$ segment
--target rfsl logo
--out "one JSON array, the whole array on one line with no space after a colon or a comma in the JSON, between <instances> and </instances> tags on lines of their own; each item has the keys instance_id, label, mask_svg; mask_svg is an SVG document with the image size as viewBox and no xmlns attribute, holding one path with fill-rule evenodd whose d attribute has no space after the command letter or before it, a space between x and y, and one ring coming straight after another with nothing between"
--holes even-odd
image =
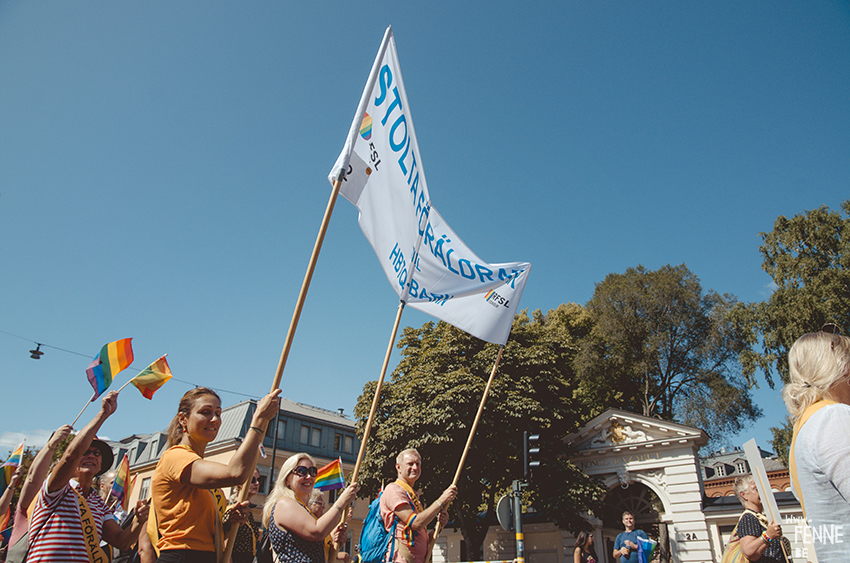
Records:
<instances>
[{"instance_id":1,"label":"rfsl logo","mask_svg":"<svg viewBox=\"0 0 850 563\"><path fill-rule=\"evenodd\" d=\"M495 292L495 290L490 290L485 297L485 301L497 308L500 306L507 308L509 307L509 300Z\"/></svg>"}]
</instances>

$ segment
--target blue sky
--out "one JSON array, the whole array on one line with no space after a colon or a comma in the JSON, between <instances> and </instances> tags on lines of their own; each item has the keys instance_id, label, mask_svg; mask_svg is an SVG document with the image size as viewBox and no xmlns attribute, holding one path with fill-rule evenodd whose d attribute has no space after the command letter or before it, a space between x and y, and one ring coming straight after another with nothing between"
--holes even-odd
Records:
<instances>
[{"instance_id":1,"label":"blue sky","mask_svg":"<svg viewBox=\"0 0 850 563\"><path fill-rule=\"evenodd\" d=\"M73 420L91 393L84 372L92 357L109 341L132 336L138 370L166 352L175 377L149 402L131 387L121 393L118 411L100 431L112 439L164 429L183 393L196 383L221 389L225 405L267 393L331 189L325 177L339 154L385 28L392 24L433 205L472 249L488 262L530 261L533 265L521 306L546 311L564 302L586 303L604 276L641 264L650 269L684 262L708 288L751 302L767 298L772 280L760 269L759 232L770 231L775 218L826 205L836 210L850 194L850 5L838 1L670 2L347 2L28 2L0 1L0 286L0 356L5 373L0 425L0 452L26 437L38 446L54 428ZM378 377L398 303L358 225L355 208L341 198L334 212L281 384L284 397L350 414L364 384ZM785 413L776 391L756 393L765 418L733 442L766 441ZM430 318L408 309L401 326L420 326ZM39 362L27 356L36 341L47 345ZM129 370L115 378L119 386L136 372Z\"/></svg>"}]
</instances>

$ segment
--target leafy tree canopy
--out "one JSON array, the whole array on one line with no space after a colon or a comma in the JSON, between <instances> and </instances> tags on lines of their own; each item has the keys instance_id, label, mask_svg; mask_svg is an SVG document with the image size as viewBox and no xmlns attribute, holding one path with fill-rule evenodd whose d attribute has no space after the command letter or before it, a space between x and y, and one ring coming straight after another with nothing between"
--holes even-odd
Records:
<instances>
[{"instance_id":1,"label":"leafy tree canopy","mask_svg":"<svg viewBox=\"0 0 850 563\"><path fill-rule=\"evenodd\" d=\"M577 362L583 394L590 399L596 414L611 406L703 428L712 436L715 444L740 431L761 416L761 410L753 403L748 383L741 373L737 357L748 349L746 339L729 319L729 313L736 304L736 297L703 290L698 279L685 265L667 266L651 272L642 266L628 269L624 274L610 274L597 286L587 308L593 320L593 327Z\"/></svg>"},{"instance_id":2,"label":"leafy tree canopy","mask_svg":"<svg viewBox=\"0 0 850 563\"><path fill-rule=\"evenodd\" d=\"M760 369L765 373L769 383L773 385L772 372L778 373L783 383L788 381L787 354L794 342L803 334L819 330L826 323L835 323L847 333L850 316L850 199L842 204L843 215L824 206L789 218L778 216L770 233L760 233L763 240L760 250L763 257L762 269L770 275L777 287L767 301L736 307L735 317L753 345L761 343L761 351L746 351L741 359L747 377L751 379L756 370Z\"/></svg>"},{"instance_id":3,"label":"leafy tree canopy","mask_svg":"<svg viewBox=\"0 0 850 563\"><path fill-rule=\"evenodd\" d=\"M581 306L568 303L544 315L539 311L518 313L458 483L459 495L450 508L453 519L460 524L470 558L481 559L481 546L490 523L479 520L481 510L492 516L499 497L514 479L521 479L522 431L544 432L544 447L550 459L534 478L539 487L529 496L536 507L547 512L557 525L575 530L584 524L579 515L596 508L605 490L569 462L557 456L565 451L559 439L577 428L590 412L575 390L576 377L571 367L581 341L590 331L591 319ZM443 322L427 322L420 329L406 328L398 344L404 356L382 391L359 480L362 494L374 496L382 483L395 479L395 456L408 447L416 447L423 458L422 478L416 483L427 499L434 499L452 482L487 382L500 347L483 342ZM377 382L367 383L355 409L359 433L362 437Z\"/></svg>"}]
</instances>

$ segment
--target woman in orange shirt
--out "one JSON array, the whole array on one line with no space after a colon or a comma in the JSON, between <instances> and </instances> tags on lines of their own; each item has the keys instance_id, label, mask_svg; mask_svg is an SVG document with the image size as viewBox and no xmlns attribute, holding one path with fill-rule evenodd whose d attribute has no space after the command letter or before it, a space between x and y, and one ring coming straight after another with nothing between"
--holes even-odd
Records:
<instances>
[{"instance_id":1,"label":"woman in orange shirt","mask_svg":"<svg viewBox=\"0 0 850 563\"><path fill-rule=\"evenodd\" d=\"M223 533L221 520L227 501L219 488L244 484L252 474L267 424L278 411L280 390L275 390L260 401L253 416L250 428L239 448L227 464L204 460L205 449L217 436L221 423L221 401L217 394L209 388L199 387L188 391L181 400L178 411L168 430L168 448L163 454L157 466L151 484L153 511L149 533L159 554L158 562L215 563L222 548ZM247 519L248 503L240 503L233 508L234 514L230 521L242 522Z\"/></svg>"}]
</instances>

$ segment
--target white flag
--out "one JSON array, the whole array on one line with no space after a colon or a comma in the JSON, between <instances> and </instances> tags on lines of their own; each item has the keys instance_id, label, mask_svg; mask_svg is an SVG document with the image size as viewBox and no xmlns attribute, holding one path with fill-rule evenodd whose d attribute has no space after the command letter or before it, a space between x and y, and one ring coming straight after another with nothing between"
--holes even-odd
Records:
<instances>
[{"instance_id":1,"label":"white flag","mask_svg":"<svg viewBox=\"0 0 850 563\"><path fill-rule=\"evenodd\" d=\"M376 253L388 279L401 300L413 307L447 322L485 341L506 344L531 265L523 262L495 264L484 263L459 238L431 204L391 29L387 28L343 150L330 173L329 179L344 178L339 192L359 209L359 225Z\"/></svg>"}]
</instances>

